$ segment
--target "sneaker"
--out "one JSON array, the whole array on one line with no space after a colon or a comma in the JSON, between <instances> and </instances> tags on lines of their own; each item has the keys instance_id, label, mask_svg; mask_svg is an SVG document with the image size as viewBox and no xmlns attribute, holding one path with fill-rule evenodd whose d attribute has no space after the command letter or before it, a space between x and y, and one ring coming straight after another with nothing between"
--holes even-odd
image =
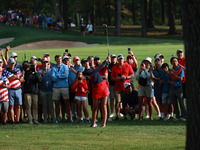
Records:
<instances>
[{"instance_id":1,"label":"sneaker","mask_svg":"<svg viewBox=\"0 0 200 150\"><path fill-rule=\"evenodd\" d=\"M85 119L86 124L87 123L90 123L90 119Z\"/></svg>"},{"instance_id":2,"label":"sneaker","mask_svg":"<svg viewBox=\"0 0 200 150\"><path fill-rule=\"evenodd\" d=\"M115 115L113 112L110 116L110 118L113 118Z\"/></svg>"},{"instance_id":3,"label":"sneaker","mask_svg":"<svg viewBox=\"0 0 200 150\"><path fill-rule=\"evenodd\" d=\"M180 118L181 121L186 121L186 119L184 118Z\"/></svg>"},{"instance_id":4,"label":"sneaker","mask_svg":"<svg viewBox=\"0 0 200 150\"><path fill-rule=\"evenodd\" d=\"M7 125L7 123L5 122L1 123L4 125Z\"/></svg>"},{"instance_id":5,"label":"sneaker","mask_svg":"<svg viewBox=\"0 0 200 150\"><path fill-rule=\"evenodd\" d=\"M164 117L163 120L164 121L168 120L169 118L168 117Z\"/></svg>"},{"instance_id":6,"label":"sneaker","mask_svg":"<svg viewBox=\"0 0 200 150\"><path fill-rule=\"evenodd\" d=\"M33 121L34 124L41 124L37 121Z\"/></svg>"},{"instance_id":7,"label":"sneaker","mask_svg":"<svg viewBox=\"0 0 200 150\"><path fill-rule=\"evenodd\" d=\"M124 116L121 112L119 115L120 117L124 117Z\"/></svg>"},{"instance_id":8,"label":"sneaker","mask_svg":"<svg viewBox=\"0 0 200 150\"><path fill-rule=\"evenodd\" d=\"M148 114L146 117L147 119L150 118Z\"/></svg>"},{"instance_id":9,"label":"sneaker","mask_svg":"<svg viewBox=\"0 0 200 150\"><path fill-rule=\"evenodd\" d=\"M84 123L84 120L82 119L81 118L80 123Z\"/></svg>"},{"instance_id":10,"label":"sneaker","mask_svg":"<svg viewBox=\"0 0 200 150\"><path fill-rule=\"evenodd\" d=\"M29 121L29 124L33 124L33 121Z\"/></svg>"},{"instance_id":11,"label":"sneaker","mask_svg":"<svg viewBox=\"0 0 200 150\"><path fill-rule=\"evenodd\" d=\"M58 120L54 120L53 122L54 124L58 124L60 122Z\"/></svg>"},{"instance_id":12,"label":"sneaker","mask_svg":"<svg viewBox=\"0 0 200 150\"><path fill-rule=\"evenodd\" d=\"M144 118L139 118L139 121L142 121L143 119Z\"/></svg>"},{"instance_id":13,"label":"sneaker","mask_svg":"<svg viewBox=\"0 0 200 150\"><path fill-rule=\"evenodd\" d=\"M69 120L70 124L71 123L75 122L73 120Z\"/></svg>"},{"instance_id":14,"label":"sneaker","mask_svg":"<svg viewBox=\"0 0 200 150\"><path fill-rule=\"evenodd\" d=\"M161 117L161 114L158 114L158 117Z\"/></svg>"},{"instance_id":15,"label":"sneaker","mask_svg":"<svg viewBox=\"0 0 200 150\"><path fill-rule=\"evenodd\" d=\"M105 125L104 124L99 127L104 128L107 126Z\"/></svg>"},{"instance_id":16,"label":"sneaker","mask_svg":"<svg viewBox=\"0 0 200 150\"><path fill-rule=\"evenodd\" d=\"M119 117L116 117L115 120L119 120Z\"/></svg>"},{"instance_id":17,"label":"sneaker","mask_svg":"<svg viewBox=\"0 0 200 150\"><path fill-rule=\"evenodd\" d=\"M108 118L107 121L112 121L112 119L110 118Z\"/></svg>"},{"instance_id":18,"label":"sneaker","mask_svg":"<svg viewBox=\"0 0 200 150\"><path fill-rule=\"evenodd\" d=\"M93 124L89 127L94 127L92 128L97 127L97 124L96 123L94 124Z\"/></svg>"}]
</instances>

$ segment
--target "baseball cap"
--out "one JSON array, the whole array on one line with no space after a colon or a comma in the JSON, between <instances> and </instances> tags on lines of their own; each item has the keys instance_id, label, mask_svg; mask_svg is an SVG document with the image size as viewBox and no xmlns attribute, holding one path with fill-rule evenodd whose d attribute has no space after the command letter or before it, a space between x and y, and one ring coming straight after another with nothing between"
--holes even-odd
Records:
<instances>
[{"instance_id":1,"label":"baseball cap","mask_svg":"<svg viewBox=\"0 0 200 150\"><path fill-rule=\"evenodd\" d=\"M30 59L30 60L35 59L37 59L36 56L32 56Z\"/></svg>"},{"instance_id":2,"label":"baseball cap","mask_svg":"<svg viewBox=\"0 0 200 150\"><path fill-rule=\"evenodd\" d=\"M73 61L79 60L81 59L77 56L76 55L73 59Z\"/></svg>"},{"instance_id":3,"label":"baseball cap","mask_svg":"<svg viewBox=\"0 0 200 150\"><path fill-rule=\"evenodd\" d=\"M46 53L43 55L43 57L50 56L50 54Z\"/></svg>"},{"instance_id":4,"label":"baseball cap","mask_svg":"<svg viewBox=\"0 0 200 150\"><path fill-rule=\"evenodd\" d=\"M94 59L94 61L101 58L98 57L100 56L95 56Z\"/></svg>"},{"instance_id":5,"label":"baseball cap","mask_svg":"<svg viewBox=\"0 0 200 150\"><path fill-rule=\"evenodd\" d=\"M121 54L119 54L117 58L117 59L121 59L125 57Z\"/></svg>"},{"instance_id":6,"label":"baseball cap","mask_svg":"<svg viewBox=\"0 0 200 150\"><path fill-rule=\"evenodd\" d=\"M158 57L155 57L154 60L155 62L157 58L158 59L160 60L160 59L159 55Z\"/></svg>"},{"instance_id":7,"label":"baseball cap","mask_svg":"<svg viewBox=\"0 0 200 150\"><path fill-rule=\"evenodd\" d=\"M157 57L161 58L164 58L164 55L161 54Z\"/></svg>"},{"instance_id":8,"label":"baseball cap","mask_svg":"<svg viewBox=\"0 0 200 150\"><path fill-rule=\"evenodd\" d=\"M13 52L13 54L12 52L10 57L17 57L17 53Z\"/></svg>"},{"instance_id":9,"label":"baseball cap","mask_svg":"<svg viewBox=\"0 0 200 150\"><path fill-rule=\"evenodd\" d=\"M82 17L81 20L84 20Z\"/></svg>"},{"instance_id":10,"label":"baseball cap","mask_svg":"<svg viewBox=\"0 0 200 150\"><path fill-rule=\"evenodd\" d=\"M1 58L0 61L1 62L3 62Z\"/></svg>"},{"instance_id":11,"label":"baseball cap","mask_svg":"<svg viewBox=\"0 0 200 150\"><path fill-rule=\"evenodd\" d=\"M152 63L151 61L153 60L149 57L147 57L143 60L149 61L147 62Z\"/></svg>"},{"instance_id":12,"label":"baseball cap","mask_svg":"<svg viewBox=\"0 0 200 150\"><path fill-rule=\"evenodd\" d=\"M88 60L84 58L84 59L81 60L81 64L85 64L83 63L88 62Z\"/></svg>"},{"instance_id":13,"label":"baseball cap","mask_svg":"<svg viewBox=\"0 0 200 150\"><path fill-rule=\"evenodd\" d=\"M180 52L182 53L184 51L182 49L178 49L177 52L177 53Z\"/></svg>"},{"instance_id":14,"label":"baseball cap","mask_svg":"<svg viewBox=\"0 0 200 150\"><path fill-rule=\"evenodd\" d=\"M127 81L126 83L125 81L124 87L125 89L130 86L131 86L131 83Z\"/></svg>"},{"instance_id":15,"label":"baseball cap","mask_svg":"<svg viewBox=\"0 0 200 150\"><path fill-rule=\"evenodd\" d=\"M10 57L9 59L9 63L14 64L12 63L16 63L15 62L14 58Z\"/></svg>"},{"instance_id":16,"label":"baseball cap","mask_svg":"<svg viewBox=\"0 0 200 150\"><path fill-rule=\"evenodd\" d=\"M66 59L70 59L69 58L68 56L63 56L62 60Z\"/></svg>"},{"instance_id":17,"label":"baseball cap","mask_svg":"<svg viewBox=\"0 0 200 150\"><path fill-rule=\"evenodd\" d=\"M112 58L117 56L115 54L111 54L110 58L111 57Z\"/></svg>"},{"instance_id":18,"label":"baseball cap","mask_svg":"<svg viewBox=\"0 0 200 150\"><path fill-rule=\"evenodd\" d=\"M44 58L42 58L41 62L43 63L44 62L48 62L48 60L45 56Z\"/></svg>"},{"instance_id":19,"label":"baseball cap","mask_svg":"<svg viewBox=\"0 0 200 150\"><path fill-rule=\"evenodd\" d=\"M131 54L130 56L129 54L127 57L128 60L128 58L132 58Z\"/></svg>"}]
</instances>

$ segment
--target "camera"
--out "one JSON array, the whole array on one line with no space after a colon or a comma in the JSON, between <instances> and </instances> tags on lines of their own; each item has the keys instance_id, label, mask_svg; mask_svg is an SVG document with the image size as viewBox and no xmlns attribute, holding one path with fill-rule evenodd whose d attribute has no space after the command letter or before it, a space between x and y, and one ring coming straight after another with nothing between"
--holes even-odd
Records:
<instances>
[{"instance_id":1,"label":"camera","mask_svg":"<svg viewBox=\"0 0 200 150\"><path fill-rule=\"evenodd\" d=\"M131 48L128 48L128 51L131 51Z\"/></svg>"},{"instance_id":2,"label":"camera","mask_svg":"<svg viewBox=\"0 0 200 150\"><path fill-rule=\"evenodd\" d=\"M78 78L78 80L83 80L80 78Z\"/></svg>"},{"instance_id":3,"label":"camera","mask_svg":"<svg viewBox=\"0 0 200 150\"><path fill-rule=\"evenodd\" d=\"M121 77L123 75L119 74L118 73L118 77Z\"/></svg>"},{"instance_id":4,"label":"camera","mask_svg":"<svg viewBox=\"0 0 200 150\"><path fill-rule=\"evenodd\" d=\"M34 73L35 71L35 64L33 63L29 63L28 61L24 61L23 64L23 68L25 72L26 73L31 74L29 73Z\"/></svg>"},{"instance_id":5,"label":"camera","mask_svg":"<svg viewBox=\"0 0 200 150\"><path fill-rule=\"evenodd\" d=\"M64 51L68 53L68 49L64 49L66 50Z\"/></svg>"}]
</instances>

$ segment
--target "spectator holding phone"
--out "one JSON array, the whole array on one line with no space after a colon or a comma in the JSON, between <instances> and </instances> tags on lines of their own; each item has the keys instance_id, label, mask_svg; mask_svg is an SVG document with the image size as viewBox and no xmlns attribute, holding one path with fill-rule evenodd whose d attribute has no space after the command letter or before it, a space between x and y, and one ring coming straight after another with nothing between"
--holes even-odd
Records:
<instances>
[{"instance_id":1,"label":"spectator holding phone","mask_svg":"<svg viewBox=\"0 0 200 150\"><path fill-rule=\"evenodd\" d=\"M85 121L89 123L90 122L89 115L87 107L87 95L86 95L88 91L87 81L84 78L82 71L77 71L76 80L73 82L72 91L76 92L75 93L75 99L77 106L77 111L79 120L80 118L80 123L81 123L85 122L83 120L82 114L81 110L82 112L82 108L83 106L83 110L85 117Z\"/></svg>"},{"instance_id":2,"label":"spectator holding phone","mask_svg":"<svg viewBox=\"0 0 200 150\"><path fill-rule=\"evenodd\" d=\"M138 80L139 84L138 96L139 106L139 120L142 120L142 115L143 107L142 109L143 103L143 99L146 95L148 106L149 104L149 108L150 120L153 120L152 116L153 114L152 96L152 82L153 74L152 72L153 68L151 64L151 59L150 57L146 57L142 62L139 69L136 74L136 80Z\"/></svg>"}]
</instances>

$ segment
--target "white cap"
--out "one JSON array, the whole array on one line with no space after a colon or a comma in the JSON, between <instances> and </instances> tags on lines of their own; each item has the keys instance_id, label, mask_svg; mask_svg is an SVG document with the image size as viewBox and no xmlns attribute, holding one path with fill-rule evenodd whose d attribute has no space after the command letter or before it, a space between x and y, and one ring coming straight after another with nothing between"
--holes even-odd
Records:
<instances>
[{"instance_id":1,"label":"white cap","mask_svg":"<svg viewBox=\"0 0 200 150\"><path fill-rule=\"evenodd\" d=\"M124 58L125 57L121 54L119 54L117 58L118 59Z\"/></svg>"},{"instance_id":2,"label":"white cap","mask_svg":"<svg viewBox=\"0 0 200 150\"><path fill-rule=\"evenodd\" d=\"M14 53L11 53L10 57L17 57L17 53L13 52Z\"/></svg>"},{"instance_id":3,"label":"white cap","mask_svg":"<svg viewBox=\"0 0 200 150\"><path fill-rule=\"evenodd\" d=\"M151 61L153 60L149 57L147 57L143 60L149 61L147 62L152 63Z\"/></svg>"},{"instance_id":4,"label":"white cap","mask_svg":"<svg viewBox=\"0 0 200 150\"><path fill-rule=\"evenodd\" d=\"M35 59L37 59L36 56L32 56L30 59L30 60Z\"/></svg>"},{"instance_id":5,"label":"white cap","mask_svg":"<svg viewBox=\"0 0 200 150\"><path fill-rule=\"evenodd\" d=\"M131 83L127 81L127 82L124 83L124 87L125 89L129 86L131 86Z\"/></svg>"},{"instance_id":6,"label":"white cap","mask_svg":"<svg viewBox=\"0 0 200 150\"><path fill-rule=\"evenodd\" d=\"M111 57L112 58L117 56L115 54L111 54L110 58Z\"/></svg>"},{"instance_id":7,"label":"white cap","mask_svg":"<svg viewBox=\"0 0 200 150\"><path fill-rule=\"evenodd\" d=\"M66 59L70 59L69 58L68 56L63 56L62 60Z\"/></svg>"},{"instance_id":8,"label":"white cap","mask_svg":"<svg viewBox=\"0 0 200 150\"><path fill-rule=\"evenodd\" d=\"M0 61L1 62L3 62L1 58Z\"/></svg>"}]
</instances>

